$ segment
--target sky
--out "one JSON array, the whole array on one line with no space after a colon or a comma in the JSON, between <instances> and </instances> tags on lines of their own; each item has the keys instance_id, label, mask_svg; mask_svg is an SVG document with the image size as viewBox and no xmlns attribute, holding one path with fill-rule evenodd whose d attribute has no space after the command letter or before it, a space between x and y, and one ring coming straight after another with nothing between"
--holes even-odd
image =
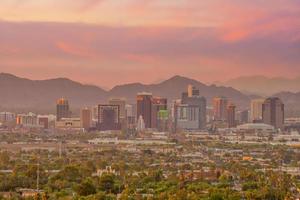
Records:
<instances>
[{"instance_id":1,"label":"sky","mask_svg":"<svg viewBox=\"0 0 300 200\"><path fill-rule=\"evenodd\" d=\"M134 82L151 83L166 79L174 75L186 76L207 83L222 81L241 76L255 75L295 77L300 76L300 0L145 0L0 0L0 71L34 79L43 79L59 77L66 77L83 83L92 84L108 88L121 84Z\"/></svg>"}]
</instances>

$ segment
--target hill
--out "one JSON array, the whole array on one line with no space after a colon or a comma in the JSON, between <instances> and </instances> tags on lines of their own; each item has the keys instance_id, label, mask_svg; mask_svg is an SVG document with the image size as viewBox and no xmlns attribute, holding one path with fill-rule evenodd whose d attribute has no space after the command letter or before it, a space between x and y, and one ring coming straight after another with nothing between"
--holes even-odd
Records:
<instances>
[{"instance_id":1,"label":"hill","mask_svg":"<svg viewBox=\"0 0 300 200\"><path fill-rule=\"evenodd\" d=\"M47 110L51 109L55 110L55 103L58 98L62 97L70 99L72 107L76 107L75 108L87 105L91 105L96 104L106 99L107 92L100 88L95 86L88 85L84 85L65 78L61 78L45 80L31 80L23 78L18 77L10 74L0 73L0 105L2 108L17 109L24 109L28 108L35 110Z\"/></svg>"},{"instance_id":2,"label":"hill","mask_svg":"<svg viewBox=\"0 0 300 200\"><path fill-rule=\"evenodd\" d=\"M264 76L243 76L245 77L241 77L233 79L232 79L224 83L218 83L218 84L232 87L244 93L251 94L255 94L265 96L270 96L270 95L284 91L295 92L299 92L300 90L300 78L290 79L282 77L269 78Z\"/></svg>"},{"instance_id":3,"label":"hill","mask_svg":"<svg viewBox=\"0 0 300 200\"><path fill-rule=\"evenodd\" d=\"M218 96L226 96L239 106L243 107L247 107L249 104L250 98L246 95L243 94L237 90L230 87L215 86L215 85L208 86L196 80L195 80L180 76L176 76L157 84L144 85L139 83L124 85L117 86L113 88L110 92L110 96L122 96L126 97L129 101L133 102L137 93L142 91L147 92L152 92L156 96L160 96L168 98L168 100L172 100L177 99L181 97L181 93L187 90L187 85L192 84L200 90L200 95L204 96L207 98L209 105L211 102L213 97Z\"/></svg>"},{"instance_id":4,"label":"hill","mask_svg":"<svg viewBox=\"0 0 300 200\"><path fill-rule=\"evenodd\" d=\"M229 98L240 107L245 107L249 105L249 97L230 87L221 87L213 85L209 86L195 80L180 76L175 76L160 83L147 85L139 83L136 83L121 85L115 87L109 91L104 90L96 86L82 84L65 78L61 78L45 80L33 80L22 78L10 74L0 73L0 104L2 108L17 109L49 110L55 111L55 103L58 98L63 97L69 99L72 108L77 108L104 103L111 97L125 97L129 103L135 103L135 97L138 92L151 92L156 96L160 96L168 98L169 101L180 98L183 91L186 91L188 84L192 84L200 89L200 94L208 99L208 103L210 103L213 97L221 95Z\"/></svg>"}]
</instances>

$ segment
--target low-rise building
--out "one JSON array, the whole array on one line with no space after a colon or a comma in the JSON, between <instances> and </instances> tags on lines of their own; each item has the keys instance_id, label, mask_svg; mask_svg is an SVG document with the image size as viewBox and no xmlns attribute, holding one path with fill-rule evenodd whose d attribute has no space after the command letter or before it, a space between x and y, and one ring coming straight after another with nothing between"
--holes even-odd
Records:
<instances>
[{"instance_id":1,"label":"low-rise building","mask_svg":"<svg viewBox=\"0 0 300 200\"><path fill-rule=\"evenodd\" d=\"M61 118L60 121L56 121L56 128L59 129L81 129L81 122L80 118Z\"/></svg>"}]
</instances>

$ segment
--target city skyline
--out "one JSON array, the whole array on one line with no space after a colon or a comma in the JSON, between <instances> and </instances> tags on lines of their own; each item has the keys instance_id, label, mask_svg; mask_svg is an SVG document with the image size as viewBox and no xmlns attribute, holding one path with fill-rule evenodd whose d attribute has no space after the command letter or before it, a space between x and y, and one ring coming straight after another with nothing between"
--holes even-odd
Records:
<instances>
[{"instance_id":1,"label":"city skyline","mask_svg":"<svg viewBox=\"0 0 300 200\"><path fill-rule=\"evenodd\" d=\"M0 0L0 199L64 200L68 199L93 200L97 199L122 200L197 200L211 200L270 199L283 200L300 199L300 0L73 0Z\"/></svg>"},{"instance_id":2,"label":"city skyline","mask_svg":"<svg viewBox=\"0 0 300 200\"><path fill-rule=\"evenodd\" d=\"M44 79L56 77L65 77L87 83L110 88L115 85L134 82L152 83L178 74L206 82L222 81L241 76L250 75L281 76L293 78L300 74L298 51L300 38L299 29L299 2L292 0L284 1L278 0L270 2L257 0L249 2L236 2L228 0L200 1L193 1L180 0L169 2L159 0L149 1L126 0L121 2L107 0L69 1L71 0L53 1L46 0L42 1L32 0L25 1L5 0L0 2L0 40L1 44L0 51L0 70L6 72L34 79ZM52 12L45 12L52 9L56 11Z\"/></svg>"}]
</instances>

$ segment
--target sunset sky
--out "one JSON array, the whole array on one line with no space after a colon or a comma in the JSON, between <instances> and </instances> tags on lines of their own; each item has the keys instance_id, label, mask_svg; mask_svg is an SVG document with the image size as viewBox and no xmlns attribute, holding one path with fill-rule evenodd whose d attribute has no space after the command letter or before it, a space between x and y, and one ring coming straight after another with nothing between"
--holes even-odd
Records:
<instances>
[{"instance_id":1,"label":"sunset sky","mask_svg":"<svg viewBox=\"0 0 300 200\"><path fill-rule=\"evenodd\" d=\"M203 82L223 81L240 76L249 75L283 76L288 77L300 76L300 0L294 0L121 0L0 0L0 71L34 79L42 79L58 77L65 77L85 83L93 84L105 87L111 87L118 84L134 82L153 83L170 77L177 74L194 78Z\"/></svg>"}]
</instances>

